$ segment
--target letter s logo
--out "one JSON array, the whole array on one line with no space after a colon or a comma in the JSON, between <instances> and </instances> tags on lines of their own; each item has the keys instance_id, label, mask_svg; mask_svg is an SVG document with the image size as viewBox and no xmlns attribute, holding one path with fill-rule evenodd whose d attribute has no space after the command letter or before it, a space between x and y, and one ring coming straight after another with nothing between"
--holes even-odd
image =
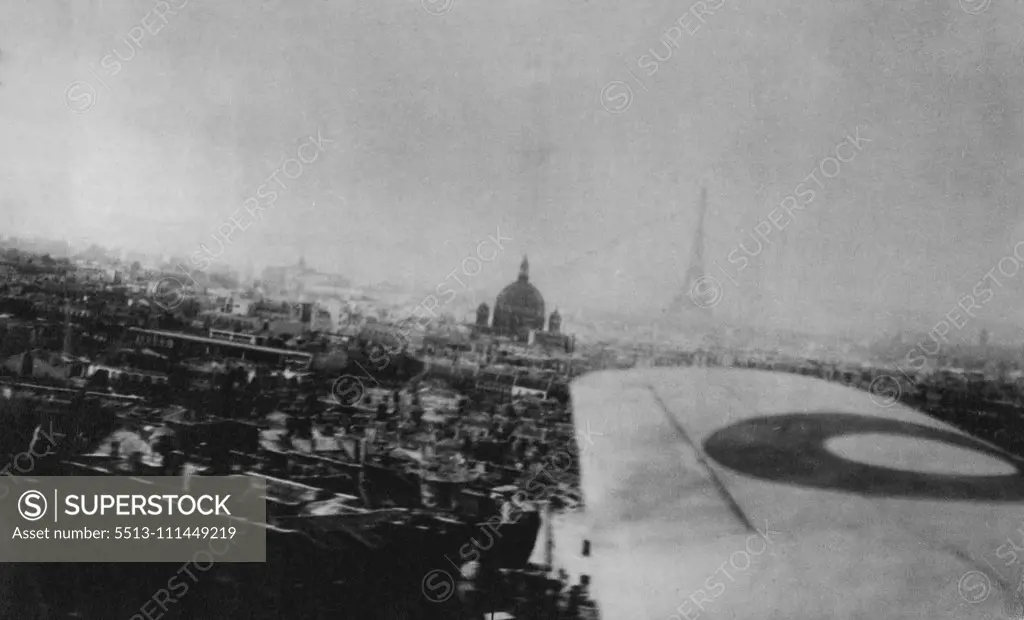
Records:
<instances>
[{"instance_id":1,"label":"letter s logo","mask_svg":"<svg viewBox=\"0 0 1024 620\"><path fill-rule=\"evenodd\" d=\"M631 88L623 82L619 81L614 81L608 83L601 91L600 101L605 110L611 113L616 114L624 112L630 107L633 99L633 94Z\"/></svg>"},{"instance_id":2,"label":"letter s logo","mask_svg":"<svg viewBox=\"0 0 1024 620\"><path fill-rule=\"evenodd\" d=\"M82 81L75 81L68 85L64 92L63 101L66 108L70 111L77 114L83 114L88 112L95 104L97 96L96 90L89 83Z\"/></svg>"},{"instance_id":3,"label":"letter s logo","mask_svg":"<svg viewBox=\"0 0 1024 620\"><path fill-rule=\"evenodd\" d=\"M426 574L422 582L422 591L426 599L434 603L441 603L448 600L454 592L454 580L446 571L435 569Z\"/></svg>"},{"instance_id":4,"label":"letter s logo","mask_svg":"<svg viewBox=\"0 0 1024 620\"><path fill-rule=\"evenodd\" d=\"M47 508L47 502L45 497L39 491L33 490L29 490L22 494L18 502L18 511L23 518L28 521L37 521L45 515Z\"/></svg>"}]
</instances>

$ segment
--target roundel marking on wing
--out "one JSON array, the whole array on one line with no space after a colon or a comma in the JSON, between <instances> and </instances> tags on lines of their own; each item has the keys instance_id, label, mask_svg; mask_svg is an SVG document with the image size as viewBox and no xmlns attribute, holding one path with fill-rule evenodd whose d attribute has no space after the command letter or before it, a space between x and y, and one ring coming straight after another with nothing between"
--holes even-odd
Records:
<instances>
[{"instance_id":1,"label":"roundel marking on wing","mask_svg":"<svg viewBox=\"0 0 1024 620\"><path fill-rule=\"evenodd\" d=\"M978 501L1013 502L1024 500L1024 469L1010 457L968 436L929 426L896 420L844 413L798 413L767 416L747 419L714 432L704 442L704 452L724 467L754 478L795 485L869 496ZM901 469L897 457L888 466L878 457L867 463L852 460L830 449L828 445L838 439L852 439L857 435L885 435L906 440L906 445L925 458L929 456L925 446L947 447L975 454L979 462L998 462L1002 469L1013 473L994 475L981 475Z\"/></svg>"}]
</instances>

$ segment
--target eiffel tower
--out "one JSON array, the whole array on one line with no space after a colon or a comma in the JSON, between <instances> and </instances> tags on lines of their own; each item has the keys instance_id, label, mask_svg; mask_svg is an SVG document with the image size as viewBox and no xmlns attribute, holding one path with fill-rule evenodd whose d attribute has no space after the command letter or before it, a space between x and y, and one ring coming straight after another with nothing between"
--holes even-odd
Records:
<instances>
[{"instance_id":1,"label":"eiffel tower","mask_svg":"<svg viewBox=\"0 0 1024 620\"><path fill-rule=\"evenodd\" d=\"M713 306L721 299L722 291L716 280L705 275L704 248L704 220L707 207L707 189L702 187L699 208L699 218L695 234L683 289L677 294L666 314L685 319L706 322L711 318Z\"/></svg>"}]
</instances>

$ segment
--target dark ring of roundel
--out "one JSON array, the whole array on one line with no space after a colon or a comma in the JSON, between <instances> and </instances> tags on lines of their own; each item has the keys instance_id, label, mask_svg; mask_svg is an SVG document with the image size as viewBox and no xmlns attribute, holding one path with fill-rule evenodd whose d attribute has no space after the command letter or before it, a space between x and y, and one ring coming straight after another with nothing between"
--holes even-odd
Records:
<instances>
[{"instance_id":1,"label":"dark ring of roundel","mask_svg":"<svg viewBox=\"0 0 1024 620\"><path fill-rule=\"evenodd\" d=\"M721 465L751 477L802 486L873 496L1004 502L1021 501L1024 497L1024 469L1004 454L968 436L919 424L852 414L832 413L802 413L777 415L748 419L717 431L704 442L705 452ZM867 433L892 435L945 443L977 452L1006 462L1017 470L1016 474L989 476L953 475L915 472L860 463L846 459L828 450L825 443L836 437Z\"/></svg>"}]
</instances>

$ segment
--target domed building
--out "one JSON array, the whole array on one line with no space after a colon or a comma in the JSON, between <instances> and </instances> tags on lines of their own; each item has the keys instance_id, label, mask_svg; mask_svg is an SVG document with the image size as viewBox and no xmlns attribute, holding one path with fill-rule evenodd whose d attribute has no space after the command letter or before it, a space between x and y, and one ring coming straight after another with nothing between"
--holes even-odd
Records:
<instances>
[{"instance_id":1,"label":"domed building","mask_svg":"<svg viewBox=\"0 0 1024 620\"><path fill-rule=\"evenodd\" d=\"M492 327L498 334L522 338L527 337L531 329L543 332L546 320L544 299L539 290L529 282L529 260L524 256L517 281L504 288L496 298L493 314Z\"/></svg>"}]
</instances>

